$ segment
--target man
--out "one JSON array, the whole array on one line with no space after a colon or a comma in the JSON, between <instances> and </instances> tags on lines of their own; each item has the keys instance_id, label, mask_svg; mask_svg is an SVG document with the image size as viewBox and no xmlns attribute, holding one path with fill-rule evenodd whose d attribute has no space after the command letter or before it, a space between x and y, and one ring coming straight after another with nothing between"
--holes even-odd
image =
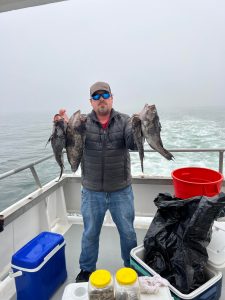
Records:
<instances>
[{"instance_id":1,"label":"man","mask_svg":"<svg viewBox=\"0 0 225 300\"><path fill-rule=\"evenodd\" d=\"M133 139L131 124L129 116L118 112L112 108L113 102L113 96L109 85L104 82L97 82L90 87L90 100L93 110L87 117L85 146L81 164L82 176L82 194L81 211L83 218L84 226L84 230L82 238L82 249L79 262L81 270L76 279L76 282L88 281L90 275L96 268L99 246L99 237L105 214L107 210L109 210L119 232L122 258L124 262L124 266L129 267L129 258L131 249L137 246L136 235L133 225L134 217L134 204L133 193L131 185L130 160L129 149L137 149Z\"/></svg>"}]
</instances>

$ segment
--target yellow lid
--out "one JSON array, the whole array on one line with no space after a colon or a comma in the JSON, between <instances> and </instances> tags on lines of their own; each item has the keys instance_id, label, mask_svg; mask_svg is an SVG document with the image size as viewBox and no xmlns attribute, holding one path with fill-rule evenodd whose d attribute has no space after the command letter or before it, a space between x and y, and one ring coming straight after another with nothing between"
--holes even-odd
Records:
<instances>
[{"instance_id":1,"label":"yellow lid","mask_svg":"<svg viewBox=\"0 0 225 300\"><path fill-rule=\"evenodd\" d=\"M111 279L111 275L109 271L105 270L96 270L96 271L92 273L89 279L91 284L95 287L98 288L103 288L107 286L110 283Z\"/></svg>"},{"instance_id":2,"label":"yellow lid","mask_svg":"<svg viewBox=\"0 0 225 300\"><path fill-rule=\"evenodd\" d=\"M116 279L119 284L126 285L130 285L134 283L137 279L137 274L133 269L129 268L120 268L116 273Z\"/></svg>"}]
</instances>

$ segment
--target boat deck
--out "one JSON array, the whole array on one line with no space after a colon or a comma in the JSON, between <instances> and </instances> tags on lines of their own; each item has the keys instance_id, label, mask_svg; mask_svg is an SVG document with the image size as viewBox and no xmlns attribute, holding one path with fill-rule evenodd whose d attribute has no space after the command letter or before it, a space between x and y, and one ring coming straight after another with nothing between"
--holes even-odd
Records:
<instances>
[{"instance_id":1,"label":"boat deck","mask_svg":"<svg viewBox=\"0 0 225 300\"><path fill-rule=\"evenodd\" d=\"M103 226L100 238L99 257L97 265L97 269L108 269L113 275L119 268L123 267L123 262L120 253L120 246L119 235L117 231L116 227L110 226ZM66 241L66 261L68 276L66 281L58 290L53 296L50 300L57 300L62 299L63 292L66 285L70 283L74 283L76 276L80 271L79 264L79 259L81 248L81 240L83 229L82 225L73 224L64 236ZM142 243L146 233L146 229L136 229L138 244Z\"/></svg>"}]
</instances>

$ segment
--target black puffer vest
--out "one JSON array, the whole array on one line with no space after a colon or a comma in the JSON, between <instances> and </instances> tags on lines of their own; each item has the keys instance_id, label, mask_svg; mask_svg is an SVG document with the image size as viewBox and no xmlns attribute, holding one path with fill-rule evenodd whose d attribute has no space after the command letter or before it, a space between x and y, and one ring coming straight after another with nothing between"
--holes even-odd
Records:
<instances>
[{"instance_id":1,"label":"black puffer vest","mask_svg":"<svg viewBox=\"0 0 225 300\"><path fill-rule=\"evenodd\" d=\"M130 157L128 149L136 149L133 138L131 125L129 116L118 112L112 109L109 124L107 128L103 129L96 116L95 112L93 111L88 115L86 127L86 138L83 156L81 164L82 174L82 184L84 187L94 191L101 191L110 192L119 190L126 187L131 184Z\"/></svg>"}]
</instances>

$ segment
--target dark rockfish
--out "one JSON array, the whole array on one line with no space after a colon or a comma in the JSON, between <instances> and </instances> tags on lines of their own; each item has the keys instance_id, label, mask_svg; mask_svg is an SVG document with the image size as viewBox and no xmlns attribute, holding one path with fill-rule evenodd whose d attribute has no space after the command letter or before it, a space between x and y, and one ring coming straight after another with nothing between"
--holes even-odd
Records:
<instances>
[{"instance_id":1,"label":"dark rockfish","mask_svg":"<svg viewBox=\"0 0 225 300\"><path fill-rule=\"evenodd\" d=\"M160 136L161 126L155 105L150 105L146 104L143 109L139 115L141 122L142 133L147 142L151 147L153 149L159 153L168 160L171 160L173 157L173 155L163 147L163 144Z\"/></svg>"},{"instance_id":2,"label":"dark rockfish","mask_svg":"<svg viewBox=\"0 0 225 300\"><path fill-rule=\"evenodd\" d=\"M86 122L87 118L86 115L81 114L79 109L78 111L73 114L70 118L68 123L66 137L66 147L67 157L70 164L73 172L76 172L78 168L82 158L83 153L83 149L85 141L86 131Z\"/></svg>"},{"instance_id":3,"label":"dark rockfish","mask_svg":"<svg viewBox=\"0 0 225 300\"><path fill-rule=\"evenodd\" d=\"M61 169L60 175L59 178L60 179L62 175L64 167L63 160L63 148L65 148L66 142L66 134L67 124L63 118L59 115L58 114L54 116L54 121L52 134L49 139L47 143L51 141L51 144L54 154L56 160Z\"/></svg>"},{"instance_id":4,"label":"dark rockfish","mask_svg":"<svg viewBox=\"0 0 225 300\"><path fill-rule=\"evenodd\" d=\"M141 128L141 121L139 117L139 114L135 114L131 117L132 129L133 135L135 143L137 146L141 163L141 167L143 173L144 171L143 165L144 153L144 139Z\"/></svg>"}]
</instances>

